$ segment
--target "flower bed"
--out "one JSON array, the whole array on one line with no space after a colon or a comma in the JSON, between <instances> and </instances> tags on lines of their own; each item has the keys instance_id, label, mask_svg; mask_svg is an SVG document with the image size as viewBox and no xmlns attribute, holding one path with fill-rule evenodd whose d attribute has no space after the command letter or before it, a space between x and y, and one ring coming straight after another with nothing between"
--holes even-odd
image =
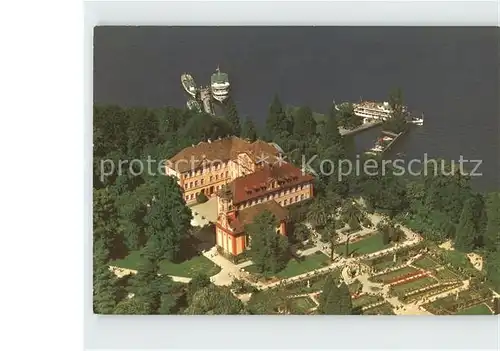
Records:
<instances>
[{"instance_id":1,"label":"flower bed","mask_svg":"<svg viewBox=\"0 0 500 351\"><path fill-rule=\"evenodd\" d=\"M385 284L400 278L411 273L419 272L421 271L417 269L409 266L406 266L399 269L393 270L389 272L382 274L373 276L369 278L369 280L374 282L383 283Z\"/></svg>"},{"instance_id":2,"label":"flower bed","mask_svg":"<svg viewBox=\"0 0 500 351\"><path fill-rule=\"evenodd\" d=\"M438 263L430 257L428 256L430 255L426 255L418 259L414 262L411 264L419 268L427 270L439 267L441 265Z\"/></svg>"},{"instance_id":3,"label":"flower bed","mask_svg":"<svg viewBox=\"0 0 500 351\"><path fill-rule=\"evenodd\" d=\"M377 295L373 295L367 294L365 292L365 294L361 294L357 297L352 299L352 304L354 308L362 308L365 306L367 306L383 300L384 300L382 296Z\"/></svg>"},{"instance_id":4,"label":"flower bed","mask_svg":"<svg viewBox=\"0 0 500 351\"><path fill-rule=\"evenodd\" d=\"M471 290L471 289L459 292L458 299L455 294L446 297L426 304L421 306L431 313L437 315L449 315L487 301L491 300L492 296L492 292L488 288L484 288L477 290Z\"/></svg>"},{"instance_id":5,"label":"flower bed","mask_svg":"<svg viewBox=\"0 0 500 351\"><path fill-rule=\"evenodd\" d=\"M387 302L384 302L381 304L368 309L363 310L363 315L395 315L393 308L391 304Z\"/></svg>"},{"instance_id":6,"label":"flower bed","mask_svg":"<svg viewBox=\"0 0 500 351\"><path fill-rule=\"evenodd\" d=\"M451 290L461 285L461 282L451 282L453 283L439 284L431 285L418 290L414 290L409 292L404 295L398 298L404 303L409 303L424 299L432 296L440 294L446 291Z\"/></svg>"},{"instance_id":7,"label":"flower bed","mask_svg":"<svg viewBox=\"0 0 500 351\"><path fill-rule=\"evenodd\" d=\"M419 277L406 282L391 286L390 289L390 293L396 296L403 296L413 291L421 289L425 287L434 285L438 282L435 279L427 276L422 276L424 277Z\"/></svg>"},{"instance_id":8,"label":"flower bed","mask_svg":"<svg viewBox=\"0 0 500 351\"><path fill-rule=\"evenodd\" d=\"M465 309L463 309L456 313L458 315L492 315L493 313L492 311L487 304L483 303L482 303L470 307Z\"/></svg>"},{"instance_id":9,"label":"flower bed","mask_svg":"<svg viewBox=\"0 0 500 351\"><path fill-rule=\"evenodd\" d=\"M388 282L391 285L395 285L402 284L415 280L419 279L428 275L427 272L418 271L416 272L408 273L408 274L398 277Z\"/></svg>"},{"instance_id":10,"label":"flower bed","mask_svg":"<svg viewBox=\"0 0 500 351\"><path fill-rule=\"evenodd\" d=\"M286 286L286 290L291 294L308 293L318 291L322 289L327 276L331 275L336 278L339 278L341 275L341 269L337 268L326 272L316 273L316 274L311 272L309 276L307 276L295 281L284 283L283 286ZM309 287L306 285L309 280Z\"/></svg>"},{"instance_id":11,"label":"flower bed","mask_svg":"<svg viewBox=\"0 0 500 351\"><path fill-rule=\"evenodd\" d=\"M439 269L435 271L436 272L432 275L440 281L445 282L455 281L460 280L459 276L449 269L443 267L443 269Z\"/></svg>"}]
</instances>

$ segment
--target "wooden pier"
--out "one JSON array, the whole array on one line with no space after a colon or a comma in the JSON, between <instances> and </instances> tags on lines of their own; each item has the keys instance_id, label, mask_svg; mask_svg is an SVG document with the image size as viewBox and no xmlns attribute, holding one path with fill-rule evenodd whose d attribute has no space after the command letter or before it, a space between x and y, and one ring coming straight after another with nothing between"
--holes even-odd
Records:
<instances>
[{"instance_id":1,"label":"wooden pier","mask_svg":"<svg viewBox=\"0 0 500 351\"><path fill-rule=\"evenodd\" d=\"M207 114L214 115L214 112L211 99L211 95L210 88L208 87L203 88L203 86L200 90L200 97L202 101L204 110Z\"/></svg>"},{"instance_id":2,"label":"wooden pier","mask_svg":"<svg viewBox=\"0 0 500 351\"><path fill-rule=\"evenodd\" d=\"M353 135L354 135L363 131L373 128L382 124L384 122L381 120L377 120L377 121L365 123L358 127L353 129L345 129L341 127L339 127L339 131L342 136Z\"/></svg>"}]
</instances>

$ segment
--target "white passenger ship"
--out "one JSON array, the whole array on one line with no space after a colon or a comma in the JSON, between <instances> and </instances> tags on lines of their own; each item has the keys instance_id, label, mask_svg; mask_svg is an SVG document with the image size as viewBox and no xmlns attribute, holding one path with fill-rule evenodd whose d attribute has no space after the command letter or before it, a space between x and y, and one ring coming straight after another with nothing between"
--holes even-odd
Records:
<instances>
[{"instance_id":1,"label":"white passenger ship","mask_svg":"<svg viewBox=\"0 0 500 351\"><path fill-rule=\"evenodd\" d=\"M211 87L212 95L214 99L220 102L224 102L228 98L229 94L230 85L229 81L228 74L220 71L219 67L217 67L216 71L211 77Z\"/></svg>"}]
</instances>

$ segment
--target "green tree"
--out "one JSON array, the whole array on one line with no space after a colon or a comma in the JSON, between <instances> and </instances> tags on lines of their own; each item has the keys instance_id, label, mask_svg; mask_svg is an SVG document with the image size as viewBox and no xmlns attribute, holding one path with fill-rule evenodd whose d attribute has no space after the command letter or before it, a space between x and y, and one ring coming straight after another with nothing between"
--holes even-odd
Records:
<instances>
[{"instance_id":1,"label":"green tree","mask_svg":"<svg viewBox=\"0 0 500 351\"><path fill-rule=\"evenodd\" d=\"M116 278L109 268L106 264L101 264L94 273L93 305L94 313L101 314L112 314L116 305L117 294L118 290L116 286Z\"/></svg>"},{"instance_id":2,"label":"green tree","mask_svg":"<svg viewBox=\"0 0 500 351\"><path fill-rule=\"evenodd\" d=\"M353 129L358 127L362 125L363 119L354 113L354 107L352 103L344 103L339 106L338 117L338 124L342 127L346 129Z\"/></svg>"},{"instance_id":3,"label":"green tree","mask_svg":"<svg viewBox=\"0 0 500 351\"><path fill-rule=\"evenodd\" d=\"M137 299L133 298L127 298L127 299L120 301L116 306L114 310L114 314L123 315L144 315L148 314L148 309L146 304Z\"/></svg>"},{"instance_id":4,"label":"green tree","mask_svg":"<svg viewBox=\"0 0 500 351\"><path fill-rule=\"evenodd\" d=\"M211 284L210 279L206 274L202 273L197 273L191 280L188 284L187 292L187 296L188 302L191 302L193 297L195 293L203 288L208 286Z\"/></svg>"},{"instance_id":5,"label":"green tree","mask_svg":"<svg viewBox=\"0 0 500 351\"><path fill-rule=\"evenodd\" d=\"M346 199L341 209L341 217L343 221L349 225L352 230L356 230L360 228L365 215L363 211L358 203L352 199Z\"/></svg>"},{"instance_id":6,"label":"green tree","mask_svg":"<svg viewBox=\"0 0 500 351\"><path fill-rule=\"evenodd\" d=\"M329 212L330 208L326 199L322 197L316 197L311 204L308 211L307 215L307 219L312 226L316 228L321 228L325 227L329 220L331 220L333 214Z\"/></svg>"},{"instance_id":7,"label":"green tree","mask_svg":"<svg viewBox=\"0 0 500 351\"><path fill-rule=\"evenodd\" d=\"M306 106L298 108L294 115L293 132L293 137L300 139L305 138L309 138L316 134L316 121L314 120L312 112L310 108Z\"/></svg>"},{"instance_id":8,"label":"green tree","mask_svg":"<svg viewBox=\"0 0 500 351\"><path fill-rule=\"evenodd\" d=\"M277 233L278 222L272 213L265 211L255 217L253 223L246 226L246 231L251 239L249 255L260 273L275 273L283 269L286 264L288 257L288 243L285 237Z\"/></svg>"},{"instance_id":9,"label":"green tree","mask_svg":"<svg viewBox=\"0 0 500 351\"><path fill-rule=\"evenodd\" d=\"M338 314L345 315L350 315L353 313L353 309L351 295L347 285L343 281L339 286L338 290L339 298L338 297L339 303L339 310L340 310Z\"/></svg>"},{"instance_id":10,"label":"green tree","mask_svg":"<svg viewBox=\"0 0 500 351\"><path fill-rule=\"evenodd\" d=\"M126 110L126 114L128 118L127 139L127 148L129 159L138 158L140 157L144 148L157 142L158 137L159 123L155 115L152 110L144 107L138 108L133 107Z\"/></svg>"},{"instance_id":11,"label":"green tree","mask_svg":"<svg viewBox=\"0 0 500 351\"><path fill-rule=\"evenodd\" d=\"M311 233L309 229L309 228L302 223L298 223L293 226L293 231L292 236L294 240L294 241L301 242L310 239Z\"/></svg>"},{"instance_id":12,"label":"green tree","mask_svg":"<svg viewBox=\"0 0 500 351\"><path fill-rule=\"evenodd\" d=\"M185 311L186 314L193 315L230 315L241 314L243 310L243 303L233 295L228 286L221 287L213 285L213 284L202 288L195 293L189 306Z\"/></svg>"},{"instance_id":13,"label":"green tree","mask_svg":"<svg viewBox=\"0 0 500 351\"><path fill-rule=\"evenodd\" d=\"M390 92L389 97L389 106L391 110L391 115L389 119L385 122L383 128L388 131L396 133L400 133L407 129L407 113L406 108L404 104L403 94L401 89L397 88Z\"/></svg>"},{"instance_id":14,"label":"green tree","mask_svg":"<svg viewBox=\"0 0 500 351\"><path fill-rule=\"evenodd\" d=\"M145 314L168 314L172 313L178 297L174 294L175 290L175 284L169 276L159 274L158 257L155 252L150 251L147 246L142 255L141 264L136 275L132 279L132 290L134 294L133 298L144 304Z\"/></svg>"},{"instance_id":15,"label":"green tree","mask_svg":"<svg viewBox=\"0 0 500 351\"><path fill-rule=\"evenodd\" d=\"M319 314L332 315L336 314L340 314L340 300L339 289L336 282L332 275L328 275L325 281L321 294L319 298L319 305L317 311Z\"/></svg>"},{"instance_id":16,"label":"green tree","mask_svg":"<svg viewBox=\"0 0 500 351\"><path fill-rule=\"evenodd\" d=\"M147 226L146 234L148 238L148 245L150 249L155 251L158 259L164 259L173 260L177 259L180 252L181 241L188 235L191 227L190 222L192 218L192 214L190 209L185 204L182 192L175 180L169 176L160 176L158 182L157 195L150 208L148 213L145 218L145 222Z\"/></svg>"},{"instance_id":17,"label":"green tree","mask_svg":"<svg viewBox=\"0 0 500 351\"><path fill-rule=\"evenodd\" d=\"M486 258L485 270L486 269L488 283L489 282L497 292L500 291L500 252L489 252Z\"/></svg>"},{"instance_id":18,"label":"green tree","mask_svg":"<svg viewBox=\"0 0 500 351\"><path fill-rule=\"evenodd\" d=\"M345 147L343 138L341 134L340 134L337 117L337 109L334 103L330 109L329 113L327 116L324 127L320 131L318 143L319 149L320 151L329 147L335 146L336 149L339 156L340 157L344 156L345 152Z\"/></svg>"},{"instance_id":19,"label":"green tree","mask_svg":"<svg viewBox=\"0 0 500 351\"><path fill-rule=\"evenodd\" d=\"M266 125L267 129L270 134L271 138L273 138L283 133L289 134L291 130L289 120L287 116L279 98L277 94L274 97L269 109L268 117L266 121Z\"/></svg>"},{"instance_id":20,"label":"green tree","mask_svg":"<svg viewBox=\"0 0 500 351\"><path fill-rule=\"evenodd\" d=\"M474 200L471 198L465 202L461 215L459 223L457 227L455 240L454 245L457 250L464 252L470 252L474 248L474 244L476 237L476 233L474 211Z\"/></svg>"},{"instance_id":21,"label":"green tree","mask_svg":"<svg viewBox=\"0 0 500 351\"><path fill-rule=\"evenodd\" d=\"M98 240L104 246L111 258L114 257L118 247L123 244L120 227L118 213L115 204L115 200L111 195L107 189L93 189L93 237L94 245Z\"/></svg>"},{"instance_id":22,"label":"green tree","mask_svg":"<svg viewBox=\"0 0 500 351\"><path fill-rule=\"evenodd\" d=\"M492 252L500 252L500 193L496 192L488 194L486 202L486 209L487 221L484 242L487 249Z\"/></svg>"},{"instance_id":23,"label":"green tree","mask_svg":"<svg viewBox=\"0 0 500 351\"><path fill-rule=\"evenodd\" d=\"M150 183L146 183L141 185L134 190L125 192L118 197L116 202L119 214L119 220L123 233L125 244L130 251L140 249L146 242L146 227L145 218L154 197L154 186Z\"/></svg>"},{"instance_id":24,"label":"green tree","mask_svg":"<svg viewBox=\"0 0 500 351\"><path fill-rule=\"evenodd\" d=\"M118 294L117 279L113 273L109 268L108 259L109 261L109 254L104 242L103 238L101 238L94 243L93 268L93 307L94 313L101 314L109 314L113 313L116 303Z\"/></svg>"},{"instance_id":25,"label":"green tree","mask_svg":"<svg viewBox=\"0 0 500 351\"><path fill-rule=\"evenodd\" d=\"M235 103L231 97L227 102L227 109L226 118L229 123L230 127L231 125L232 134L236 136L240 136L241 132L241 128L240 121L237 109Z\"/></svg>"},{"instance_id":26,"label":"green tree","mask_svg":"<svg viewBox=\"0 0 500 351\"><path fill-rule=\"evenodd\" d=\"M257 140L257 129L254 123L251 119L248 118L244 121L241 133L241 137L244 138L248 139L253 142L253 141Z\"/></svg>"}]
</instances>

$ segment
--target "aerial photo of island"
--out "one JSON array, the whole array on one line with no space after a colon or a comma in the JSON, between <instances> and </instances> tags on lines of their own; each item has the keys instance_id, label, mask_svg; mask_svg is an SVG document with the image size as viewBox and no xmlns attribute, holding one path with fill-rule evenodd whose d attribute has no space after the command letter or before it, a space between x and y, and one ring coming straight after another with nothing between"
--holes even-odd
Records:
<instances>
[{"instance_id":1,"label":"aerial photo of island","mask_svg":"<svg viewBox=\"0 0 500 351\"><path fill-rule=\"evenodd\" d=\"M94 34L93 183L93 309L95 314L144 315L500 315L500 214L498 88L497 74L498 46L495 28L363 27L96 27Z\"/></svg>"}]
</instances>

